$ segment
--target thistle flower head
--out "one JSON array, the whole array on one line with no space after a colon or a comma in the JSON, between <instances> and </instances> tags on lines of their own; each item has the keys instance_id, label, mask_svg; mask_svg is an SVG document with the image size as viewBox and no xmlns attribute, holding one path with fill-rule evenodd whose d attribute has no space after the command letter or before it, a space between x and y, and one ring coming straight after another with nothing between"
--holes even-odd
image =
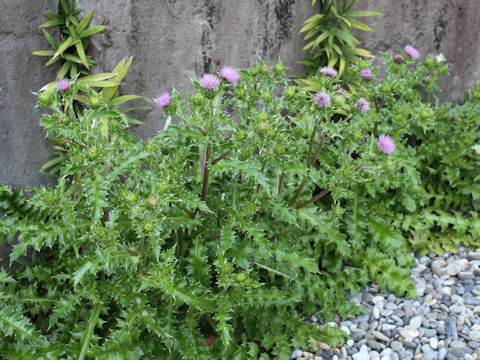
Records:
<instances>
[{"instance_id":1,"label":"thistle flower head","mask_svg":"<svg viewBox=\"0 0 480 360\"><path fill-rule=\"evenodd\" d=\"M200 79L199 83L201 87L208 91L214 90L219 87L220 81L217 76L210 74L206 74Z\"/></svg>"},{"instance_id":2,"label":"thistle flower head","mask_svg":"<svg viewBox=\"0 0 480 360\"><path fill-rule=\"evenodd\" d=\"M392 153L396 149L395 144L392 138L388 135L383 134L378 138L377 143L381 151L388 154Z\"/></svg>"},{"instance_id":3,"label":"thistle flower head","mask_svg":"<svg viewBox=\"0 0 480 360\"><path fill-rule=\"evenodd\" d=\"M57 82L57 88L61 91L63 92L68 90L70 86L70 82L65 77Z\"/></svg>"},{"instance_id":4,"label":"thistle flower head","mask_svg":"<svg viewBox=\"0 0 480 360\"><path fill-rule=\"evenodd\" d=\"M336 70L330 67L325 66L320 69L320 71L323 75L331 77L336 77L338 73Z\"/></svg>"},{"instance_id":5,"label":"thistle flower head","mask_svg":"<svg viewBox=\"0 0 480 360\"><path fill-rule=\"evenodd\" d=\"M405 53L413 59L418 59L420 55L419 51L417 49L410 45L406 45L404 49Z\"/></svg>"},{"instance_id":6,"label":"thistle flower head","mask_svg":"<svg viewBox=\"0 0 480 360\"><path fill-rule=\"evenodd\" d=\"M165 92L164 92L155 98L155 102L156 104L160 109L168 106L170 103L172 99L170 95L166 90Z\"/></svg>"},{"instance_id":7,"label":"thistle flower head","mask_svg":"<svg viewBox=\"0 0 480 360\"><path fill-rule=\"evenodd\" d=\"M328 108L329 105L330 107L331 100L330 95L327 94L322 92L320 92L315 95L314 100L317 105L324 108Z\"/></svg>"},{"instance_id":8,"label":"thistle flower head","mask_svg":"<svg viewBox=\"0 0 480 360\"><path fill-rule=\"evenodd\" d=\"M373 75L371 70L367 68L361 71L361 76L365 79L371 79L372 75Z\"/></svg>"},{"instance_id":9,"label":"thistle flower head","mask_svg":"<svg viewBox=\"0 0 480 360\"><path fill-rule=\"evenodd\" d=\"M359 111L364 113L368 112L370 108L370 104L366 99L362 98L359 98L355 104L355 105Z\"/></svg>"},{"instance_id":10,"label":"thistle flower head","mask_svg":"<svg viewBox=\"0 0 480 360\"><path fill-rule=\"evenodd\" d=\"M235 83L239 80L240 76L240 74L235 68L227 66L225 66L221 68L220 72L220 76L226 81L230 83Z\"/></svg>"}]
</instances>

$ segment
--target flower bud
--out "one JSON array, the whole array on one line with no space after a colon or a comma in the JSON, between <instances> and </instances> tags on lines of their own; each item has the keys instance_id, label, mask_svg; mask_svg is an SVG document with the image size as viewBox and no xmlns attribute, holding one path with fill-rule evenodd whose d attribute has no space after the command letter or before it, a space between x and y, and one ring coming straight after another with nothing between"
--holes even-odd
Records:
<instances>
[{"instance_id":1,"label":"flower bud","mask_svg":"<svg viewBox=\"0 0 480 360\"><path fill-rule=\"evenodd\" d=\"M101 109L106 107L106 104L103 97L99 94L97 93L89 97L89 104L91 108L95 110L97 109Z\"/></svg>"},{"instance_id":2,"label":"flower bud","mask_svg":"<svg viewBox=\"0 0 480 360\"><path fill-rule=\"evenodd\" d=\"M385 83L383 84L382 85L380 89L381 92L385 94L390 94L391 92L391 88L389 84Z\"/></svg>"},{"instance_id":3,"label":"flower bud","mask_svg":"<svg viewBox=\"0 0 480 360\"><path fill-rule=\"evenodd\" d=\"M258 129L261 133L262 132L268 131L267 130L269 126L267 122L262 122L258 124Z\"/></svg>"},{"instance_id":4,"label":"flower bud","mask_svg":"<svg viewBox=\"0 0 480 360\"><path fill-rule=\"evenodd\" d=\"M201 106L205 101L205 97L200 93L196 93L191 99L192 104L196 106Z\"/></svg>"},{"instance_id":5,"label":"flower bud","mask_svg":"<svg viewBox=\"0 0 480 360\"><path fill-rule=\"evenodd\" d=\"M250 71L250 73L252 76L256 76L258 73L258 69L256 65L252 67Z\"/></svg>"},{"instance_id":6,"label":"flower bud","mask_svg":"<svg viewBox=\"0 0 480 360\"><path fill-rule=\"evenodd\" d=\"M236 134L238 139L240 140L244 140L246 137L246 135L244 131L237 131L237 133Z\"/></svg>"},{"instance_id":7,"label":"flower bud","mask_svg":"<svg viewBox=\"0 0 480 360\"><path fill-rule=\"evenodd\" d=\"M240 99L244 100L246 98L247 92L245 88L241 88L237 90L237 95Z\"/></svg>"},{"instance_id":8,"label":"flower bud","mask_svg":"<svg viewBox=\"0 0 480 360\"><path fill-rule=\"evenodd\" d=\"M156 197L152 196L148 198L147 203L147 207L151 208L155 208L156 207L158 203L158 199Z\"/></svg>"},{"instance_id":9,"label":"flower bud","mask_svg":"<svg viewBox=\"0 0 480 360\"><path fill-rule=\"evenodd\" d=\"M273 96L271 92L266 92L262 94L262 98L266 104L270 104L273 100Z\"/></svg>"},{"instance_id":10,"label":"flower bud","mask_svg":"<svg viewBox=\"0 0 480 360\"><path fill-rule=\"evenodd\" d=\"M405 59L402 55L398 54L393 56L393 61L398 64L402 64L405 63Z\"/></svg>"},{"instance_id":11,"label":"flower bud","mask_svg":"<svg viewBox=\"0 0 480 360\"><path fill-rule=\"evenodd\" d=\"M358 140L362 138L363 137L362 134L361 130L356 130L355 132L354 130L353 137L357 140Z\"/></svg>"},{"instance_id":12,"label":"flower bud","mask_svg":"<svg viewBox=\"0 0 480 360\"><path fill-rule=\"evenodd\" d=\"M285 90L284 95L287 100L291 100L295 97L296 91L295 92L295 87L288 86Z\"/></svg>"},{"instance_id":13,"label":"flower bud","mask_svg":"<svg viewBox=\"0 0 480 360\"><path fill-rule=\"evenodd\" d=\"M152 231L154 226L153 225L151 222L145 222L142 227L143 231L147 232L151 232Z\"/></svg>"},{"instance_id":14,"label":"flower bud","mask_svg":"<svg viewBox=\"0 0 480 360\"><path fill-rule=\"evenodd\" d=\"M261 122L265 122L267 121L269 117L267 113L264 112L260 112L258 115L258 120Z\"/></svg>"},{"instance_id":15,"label":"flower bud","mask_svg":"<svg viewBox=\"0 0 480 360\"><path fill-rule=\"evenodd\" d=\"M278 76L279 75L283 75L285 70L287 69L280 60L274 67L274 74Z\"/></svg>"},{"instance_id":16,"label":"flower bud","mask_svg":"<svg viewBox=\"0 0 480 360\"><path fill-rule=\"evenodd\" d=\"M237 273L235 276L235 281L241 284L243 284L247 278L247 275L246 274L242 272L243 273Z\"/></svg>"},{"instance_id":17,"label":"flower bud","mask_svg":"<svg viewBox=\"0 0 480 360\"><path fill-rule=\"evenodd\" d=\"M160 181L156 183L156 190L160 193L161 193L165 192L168 188L168 183L167 183L163 181Z\"/></svg>"},{"instance_id":18,"label":"flower bud","mask_svg":"<svg viewBox=\"0 0 480 360\"><path fill-rule=\"evenodd\" d=\"M248 217L251 216L255 214L257 210L256 206L254 202L249 202L244 205L243 213Z\"/></svg>"},{"instance_id":19,"label":"flower bud","mask_svg":"<svg viewBox=\"0 0 480 360\"><path fill-rule=\"evenodd\" d=\"M388 160L385 165L385 168L390 171L394 171L396 167L396 165L394 161L390 160Z\"/></svg>"},{"instance_id":20,"label":"flower bud","mask_svg":"<svg viewBox=\"0 0 480 360\"><path fill-rule=\"evenodd\" d=\"M134 203L136 201L137 197L135 193L131 192L127 192L124 194L124 198L126 202L130 203Z\"/></svg>"},{"instance_id":21,"label":"flower bud","mask_svg":"<svg viewBox=\"0 0 480 360\"><path fill-rule=\"evenodd\" d=\"M87 154L87 158L91 161L97 158L98 154L98 149L95 147L91 147L93 148L88 149Z\"/></svg>"},{"instance_id":22,"label":"flower bud","mask_svg":"<svg viewBox=\"0 0 480 360\"><path fill-rule=\"evenodd\" d=\"M420 117L424 120L426 120L430 118L431 116L432 118L433 113L431 109L422 109L420 113Z\"/></svg>"},{"instance_id":23,"label":"flower bud","mask_svg":"<svg viewBox=\"0 0 480 360\"><path fill-rule=\"evenodd\" d=\"M55 95L53 91L44 91L44 92L37 94L39 99L38 106L49 108L52 106L55 101Z\"/></svg>"}]
</instances>

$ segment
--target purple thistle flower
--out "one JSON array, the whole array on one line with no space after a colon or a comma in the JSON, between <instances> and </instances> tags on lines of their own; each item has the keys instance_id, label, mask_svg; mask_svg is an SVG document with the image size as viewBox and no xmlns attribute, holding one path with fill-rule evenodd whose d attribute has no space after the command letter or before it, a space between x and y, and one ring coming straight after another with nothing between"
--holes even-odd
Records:
<instances>
[{"instance_id":1,"label":"purple thistle flower","mask_svg":"<svg viewBox=\"0 0 480 360\"><path fill-rule=\"evenodd\" d=\"M410 45L406 45L404 49L405 53L413 59L418 59L420 55L419 51Z\"/></svg>"},{"instance_id":2,"label":"purple thistle flower","mask_svg":"<svg viewBox=\"0 0 480 360\"><path fill-rule=\"evenodd\" d=\"M371 78L372 76L373 75L371 70L369 69L364 69L361 71L361 75L364 79L368 79L367 80Z\"/></svg>"},{"instance_id":3,"label":"purple thistle flower","mask_svg":"<svg viewBox=\"0 0 480 360\"><path fill-rule=\"evenodd\" d=\"M355 104L355 105L359 111L364 113L368 112L370 107L370 103L365 99L363 98L359 98Z\"/></svg>"},{"instance_id":4,"label":"purple thistle flower","mask_svg":"<svg viewBox=\"0 0 480 360\"><path fill-rule=\"evenodd\" d=\"M57 82L57 88L61 91L63 92L68 90L70 86L70 82L65 77Z\"/></svg>"},{"instance_id":5,"label":"purple thistle flower","mask_svg":"<svg viewBox=\"0 0 480 360\"><path fill-rule=\"evenodd\" d=\"M392 153L396 149L395 144L392 138L388 135L383 134L378 138L377 143L381 151L388 154Z\"/></svg>"},{"instance_id":6,"label":"purple thistle flower","mask_svg":"<svg viewBox=\"0 0 480 360\"><path fill-rule=\"evenodd\" d=\"M330 107L331 100L329 95L325 93L322 92L321 94L320 92L315 95L314 100L317 105L324 108L328 108L329 105Z\"/></svg>"},{"instance_id":7,"label":"purple thistle flower","mask_svg":"<svg viewBox=\"0 0 480 360\"><path fill-rule=\"evenodd\" d=\"M240 76L240 74L235 68L227 66L225 66L221 68L220 72L220 76L228 82L231 83L235 83L239 80Z\"/></svg>"},{"instance_id":8,"label":"purple thistle flower","mask_svg":"<svg viewBox=\"0 0 480 360\"><path fill-rule=\"evenodd\" d=\"M338 72L334 69L326 66L320 69L320 71L323 75L331 77L336 77Z\"/></svg>"},{"instance_id":9,"label":"purple thistle flower","mask_svg":"<svg viewBox=\"0 0 480 360\"><path fill-rule=\"evenodd\" d=\"M169 92L166 91L164 92L155 98L155 102L158 107L161 108L167 107L170 103L172 99L169 93Z\"/></svg>"},{"instance_id":10,"label":"purple thistle flower","mask_svg":"<svg viewBox=\"0 0 480 360\"><path fill-rule=\"evenodd\" d=\"M199 83L201 87L208 91L214 90L219 86L220 82L220 81L217 76L210 74L206 74L200 79Z\"/></svg>"}]
</instances>

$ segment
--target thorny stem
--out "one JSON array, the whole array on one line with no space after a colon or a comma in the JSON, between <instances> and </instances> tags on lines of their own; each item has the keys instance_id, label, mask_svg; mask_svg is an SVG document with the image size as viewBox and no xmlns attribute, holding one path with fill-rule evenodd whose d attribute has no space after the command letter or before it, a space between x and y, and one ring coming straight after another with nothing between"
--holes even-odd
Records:
<instances>
[{"instance_id":1,"label":"thorny stem","mask_svg":"<svg viewBox=\"0 0 480 360\"><path fill-rule=\"evenodd\" d=\"M203 168L204 166L204 173L202 179L203 182L202 187L202 191L201 200L204 201L206 200L208 188L209 168L208 163L210 158L211 146L210 142L207 146L206 154L204 163Z\"/></svg>"},{"instance_id":2,"label":"thorny stem","mask_svg":"<svg viewBox=\"0 0 480 360\"><path fill-rule=\"evenodd\" d=\"M315 123L314 128L311 135L309 144L307 160L307 169L311 168L312 162L312 155L315 137L317 130L317 123ZM297 189L292 199L290 200L289 205L291 207L294 205L305 185L307 180L307 175L305 175L301 183Z\"/></svg>"},{"instance_id":3,"label":"thorny stem","mask_svg":"<svg viewBox=\"0 0 480 360\"><path fill-rule=\"evenodd\" d=\"M294 195L294 196L289 203L289 206L292 207L295 203L297 199L304 187L306 183L307 177L306 175L305 175L300 185Z\"/></svg>"},{"instance_id":4,"label":"thorny stem","mask_svg":"<svg viewBox=\"0 0 480 360\"><path fill-rule=\"evenodd\" d=\"M144 242L144 238L143 235L140 239L139 248L138 252L140 259L139 258L139 263L137 269L137 274L139 274L139 275L143 273L143 254Z\"/></svg>"},{"instance_id":5,"label":"thorny stem","mask_svg":"<svg viewBox=\"0 0 480 360\"><path fill-rule=\"evenodd\" d=\"M185 211L185 214L186 212L188 216L193 219L195 217L195 213L192 212L188 210L185 206L181 205L179 205L180 208Z\"/></svg>"},{"instance_id":6,"label":"thorny stem","mask_svg":"<svg viewBox=\"0 0 480 360\"><path fill-rule=\"evenodd\" d=\"M311 164L314 141L317 129L317 125L315 122L314 128L312 132L309 144L308 154L307 163L307 168L310 168Z\"/></svg>"},{"instance_id":7,"label":"thorny stem","mask_svg":"<svg viewBox=\"0 0 480 360\"><path fill-rule=\"evenodd\" d=\"M221 236L221 231L218 231L212 235L208 238L207 237L206 242L209 242Z\"/></svg>"},{"instance_id":8,"label":"thorny stem","mask_svg":"<svg viewBox=\"0 0 480 360\"><path fill-rule=\"evenodd\" d=\"M283 187L283 186L285 178L285 173L282 172L280 178L278 189L278 194L276 195L280 195L281 191L282 193Z\"/></svg>"},{"instance_id":9,"label":"thorny stem","mask_svg":"<svg viewBox=\"0 0 480 360\"><path fill-rule=\"evenodd\" d=\"M183 234L183 230L181 229L179 229L177 233L177 253L179 258L183 257L184 253Z\"/></svg>"},{"instance_id":10,"label":"thorny stem","mask_svg":"<svg viewBox=\"0 0 480 360\"><path fill-rule=\"evenodd\" d=\"M331 191L331 188L327 188L323 190L318 194L314 196L310 199L303 203L297 206L296 207L297 210L309 205L312 203L313 203L326 195ZM354 169L354 171L363 170L363 169L368 170L373 169L375 168L364 167L364 164L361 164Z\"/></svg>"},{"instance_id":11,"label":"thorny stem","mask_svg":"<svg viewBox=\"0 0 480 360\"><path fill-rule=\"evenodd\" d=\"M109 163L107 163L105 169L104 173L104 177L105 177L109 174L108 173L110 167Z\"/></svg>"},{"instance_id":12,"label":"thorny stem","mask_svg":"<svg viewBox=\"0 0 480 360\"><path fill-rule=\"evenodd\" d=\"M471 116L472 116L473 112L476 108L479 101L479 100L476 99L468 115L467 119L470 120Z\"/></svg>"},{"instance_id":13,"label":"thorny stem","mask_svg":"<svg viewBox=\"0 0 480 360\"><path fill-rule=\"evenodd\" d=\"M379 103L377 98L375 97L374 96L374 101L377 114L380 113L381 109L383 106L384 101L384 97L382 97L380 103ZM374 125L373 134L376 139L377 136L377 130L379 123L379 119L377 118Z\"/></svg>"},{"instance_id":14,"label":"thorny stem","mask_svg":"<svg viewBox=\"0 0 480 360\"><path fill-rule=\"evenodd\" d=\"M298 210L318 200L328 194L331 190L330 188L327 188L323 190L318 194L313 197L307 201L295 207Z\"/></svg>"},{"instance_id":15,"label":"thorny stem","mask_svg":"<svg viewBox=\"0 0 480 360\"><path fill-rule=\"evenodd\" d=\"M230 150L229 150L212 161L211 165L214 165L221 160L228 156L231 152Z\"/></svg>"},{"instance_id":16,"label":"thorny stem","mask_svg":"<svg viewBox=\"0 0 480 360\"><path fill-rule=\"evenodd\" d=\"M196 128L203 136L206 136L207 135L205 131L199 126L194 124L191 125Z\"/></svg>"}]
</instances>

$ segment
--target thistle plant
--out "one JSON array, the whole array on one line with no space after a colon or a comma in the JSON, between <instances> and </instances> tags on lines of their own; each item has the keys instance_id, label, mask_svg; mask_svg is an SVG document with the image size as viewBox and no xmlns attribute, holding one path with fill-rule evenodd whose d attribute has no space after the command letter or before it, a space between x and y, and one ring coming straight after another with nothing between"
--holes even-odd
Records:
<instances>
[{"instance_id":1,"label":"thistle plant","mask_svg":"<svg viewBox=\"0 0 480 360\"><path fill-rule=\"evenodd\" d=\"M364 311L347 300L371 280L401 296L416 297L410 274L413 257L409 251L457 242L451 238L439 240L434 229L477 240L478 182L469 181L478 175L478 156L471 147L478 143L478 90L468 94L464 105L432 105L424 99L434 91L437 76L447 70L432 56L417 64L412 57L399 64L385 55L389 75L383 82L364 75L366 67L354 69L365 89L353 95L340 90L337 79L324 73L317 95L287 84L281 62L270 69L262 61L251 69L208 74L193 82L195 93L182 97L177 91L165 89L155 100L159 114L167 117L165 128L146 142L132 137L123 116L110 105L90 103L79 113L73 104L80 88L75 84L39 94L39 105L50 109L41 121L47 135L52 133L69 145L56 186L33 188L24 193L0 186L0 235L15 243L10 260L23 265L0 271L0 354L5 358L160 359L288 359L294 347L328 342L334 346L341 345L346 335L335 327L303 323L302 316L315 314L325 322L358 314ZM108 118L109 134L105 137L98 119ZM23 260L28 251L31 260Z\"/></svg>"}]
</instances>

